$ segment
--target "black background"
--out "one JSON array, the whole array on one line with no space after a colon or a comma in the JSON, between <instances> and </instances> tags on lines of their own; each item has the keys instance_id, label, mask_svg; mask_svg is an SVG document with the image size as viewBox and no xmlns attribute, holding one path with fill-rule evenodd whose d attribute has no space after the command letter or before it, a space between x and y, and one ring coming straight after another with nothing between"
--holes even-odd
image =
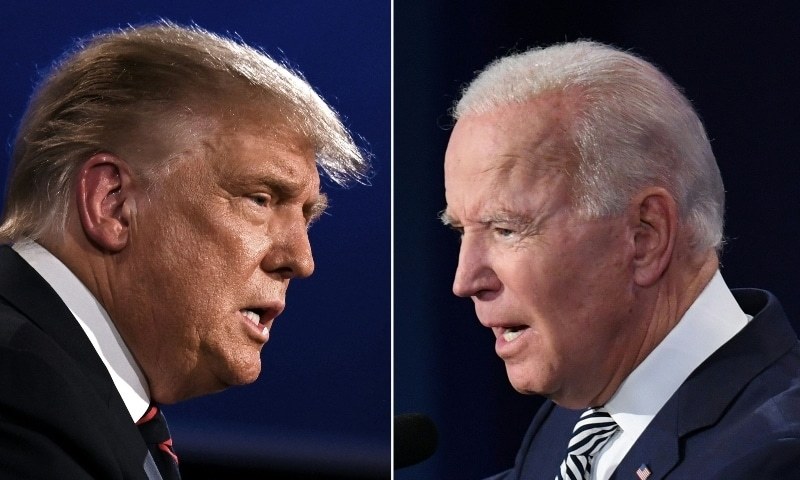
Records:
<instances>
[{"instance_id":1,"label":"black background","mask_svg":"<svg viewBox=\"0 0 800 480\"><path fill-rule=\"evenodd\" d=\"M704 121L727 189L726 230L728 241L722 260L724 276L730 287L759 287L776 293L793 319L800 320L800 299L797 294L800 264L796 244L800 228L798 197L800 106L800 17L796 2L618 1L430 1L395 2L394 254L395 258L395 412L421 411L433 417L440 430L440 448L430 460L397 472L396 479L476 479L512 466L516 449L541 399L519 395L509 386L501 360L494 355L494 336L478 324L470 301L453 297L450 288L457 260L458 240L437 222L437 212L444 207L442 163L451 121L446 115L462 86L495 57L536 46L587 38L629 49L656 64L682 86Z\"/></svg>"}]
</instances>

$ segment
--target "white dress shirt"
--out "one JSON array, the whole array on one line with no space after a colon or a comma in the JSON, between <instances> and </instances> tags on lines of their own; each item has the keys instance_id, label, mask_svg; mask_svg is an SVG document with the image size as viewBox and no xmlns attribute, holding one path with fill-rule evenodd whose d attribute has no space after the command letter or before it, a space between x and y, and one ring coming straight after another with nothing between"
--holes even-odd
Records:
<instances>
[{"instance_id":1,"label":"white dress shirt","mask_svg":"<svg viewBox=\"0 0 800 480\"><path fill-rule=\"evenodd\" d=\"M592 480L608 480L618 465L661 408L678 389L693 371L718 349L738 333L752 317L742 311L728 288L719 271L715 275L679 322L665 338L624 381L605 407L621 429L616 434L594 458L592 470ZM635 472L630 472L633 479Z\"/></svg>"},{"instance_id":2,"label":"white dress shirt","mask_svg":"<svg viewBox=\"0 0 800 480\"><path fill-rule=\"evenodd\" d=\"M121 337L114 324L103 307L77 277L58 259L47 250L35 242L25 241L13 244L13 249L45 279L64 302L83 330L106 367L134 422L139 420L146 412L150 403L150 395L145 377Z\"/></svg>"}]
</instances>

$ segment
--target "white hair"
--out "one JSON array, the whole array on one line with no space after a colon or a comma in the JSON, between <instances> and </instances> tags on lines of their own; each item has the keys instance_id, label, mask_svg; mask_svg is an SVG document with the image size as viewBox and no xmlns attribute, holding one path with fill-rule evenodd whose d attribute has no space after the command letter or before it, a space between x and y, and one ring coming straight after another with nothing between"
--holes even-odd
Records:
<instances>
[{"instance_id":1,"label":"white hair","mask_svg":"<svg viewBox=\"0 0 800 480\"><path fill-rule=\"evenodd\" d=\"M454 119L485 113L509 104L520 104L544 94L557 93L574 102L576 110L569 122L571 138L579 155L573 183L575 207L589 218L620 214L634 194L643 187L655 185L663 187L673 195L679 207L680 221L688 225L695 248L721 248L723 241L724 189L720 173L704 128L691 104L670 79L649 63L629 53L596 42L580 41L535 49L501 58L493 62L465 88L453 111Z\"/></svg>"}]
</instances>

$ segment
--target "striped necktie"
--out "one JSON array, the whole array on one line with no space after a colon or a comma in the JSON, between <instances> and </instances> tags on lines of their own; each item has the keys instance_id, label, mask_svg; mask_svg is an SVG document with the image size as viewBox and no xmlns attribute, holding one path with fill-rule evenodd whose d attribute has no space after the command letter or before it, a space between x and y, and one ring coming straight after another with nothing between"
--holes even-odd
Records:
<instances>
[{"instance_id":1,"label":"striped necktie","mask_svg":"<svg viewBox=\"0 0 800 480\"><path fill-rule=\"evenodd\" d=\"M590 478L591 464L594 456L607 442L619 428L609 414L602 408L589 408L582 414L574 429L569 444L566 458L561 464L556 480L585 480Z\"/></svg>"},{"instance_id":2,"label":"striped necktie","mask_svg":"<svg viewBox=\"0 0 800 480\"><path fill-rule=\"evenodd\" d=\"M158 407L153 403L142 418L136 424L152 456L161 475L164 480L180 480L180 475L178 467L178 459L173 449L171 436L164 416Z\"/></svg>"}]
</instances>

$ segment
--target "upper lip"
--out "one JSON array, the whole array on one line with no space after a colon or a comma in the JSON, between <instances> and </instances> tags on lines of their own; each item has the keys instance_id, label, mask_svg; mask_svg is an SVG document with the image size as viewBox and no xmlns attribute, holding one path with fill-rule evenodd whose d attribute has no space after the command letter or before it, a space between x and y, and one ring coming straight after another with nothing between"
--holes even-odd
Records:
<instances>
[{"instance_id":1,"label":"upper lip","mask_svg":"<svg viewBox=\"0 0 800 480\"><path fill-rule=\"evenodd\" d=\"M505 322L501 320L497 320L493 321L480 319L480 322L483 326L491 329L496 337L498 337L507 331L511 329L518 329L529 328L529 325L519 323Z\"/></svg>"},{"instance_id":2,"label":"upper lip","mask_svg":"<svg viewBox=\"0 0 800 480\"><path fill-rule=\"evenodd\" d=\"M260 319L259 324L266 325L282 313L285 307L284 303L281 301L271 301L269 302L263 302L247 306L241 309L244 310L249 310L254 312L259 315Z\"/></svg>"},{"instance_id":3,"label":"upper lip","mask_svg":"<svg viewBox=\"0 0 800 480\"><path fill-rule=\"evenodd\" d=\"M529 328L529 326L524 324L521 324L517 325L512 325L500 327L496 327L492 329L495 333L496 335L500 335L510 330L520 330L524 329Z\"/></svg>"}]
</instances>

